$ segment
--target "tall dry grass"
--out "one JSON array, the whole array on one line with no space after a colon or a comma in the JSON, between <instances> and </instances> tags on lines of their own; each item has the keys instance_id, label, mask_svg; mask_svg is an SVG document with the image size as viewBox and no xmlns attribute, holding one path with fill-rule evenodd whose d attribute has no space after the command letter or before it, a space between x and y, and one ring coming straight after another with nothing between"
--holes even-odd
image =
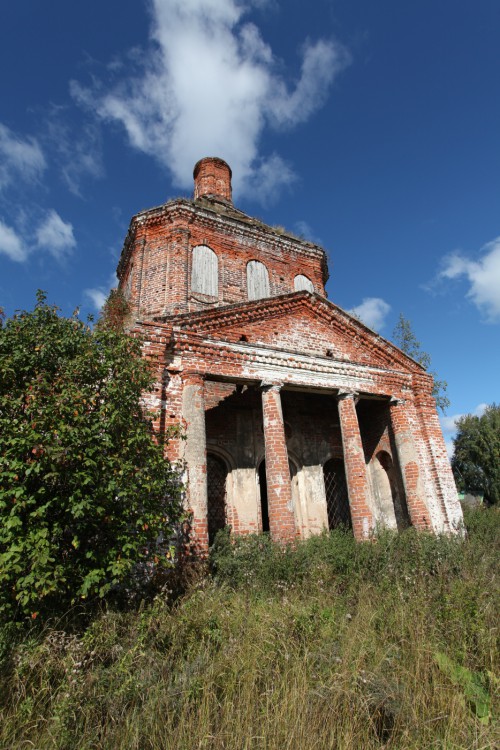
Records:
<instances>
[{"instance_id":1,"label":"tall dry grass","mask_svg":"<svg viewBox=\"0 0 500 750\"><path fill-rule=\"evenodd\" d=\"M161 597L133 612L107 610L83 628L53 625L22 634L5 627L3 636L0 748L157 750L301 750L394 748L422 750L482 749L498 747L495 719L498 703L498 574L499 512L492 510L469 515L469 539L436 538L411 532L398 536L384 533L376 543L357 545L347 533L332 533L285 550L258 536L232 544L222 535L212 557L212 573L196 575L187 592L173 604Z\"/></svg>"}]
</instances>

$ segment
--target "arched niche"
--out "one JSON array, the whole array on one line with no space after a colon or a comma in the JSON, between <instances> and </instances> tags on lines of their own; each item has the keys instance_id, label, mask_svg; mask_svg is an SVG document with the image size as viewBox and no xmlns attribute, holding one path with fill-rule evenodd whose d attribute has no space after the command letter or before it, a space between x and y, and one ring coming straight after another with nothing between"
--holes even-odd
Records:
<instances>
[{"instance_id":1,"label":"arched niche","mask_svg":"<svg viewBox=\"0 0 500 750\"><path fill-rule=\"evenodd\" d=\"M270 296L270 292L269 277L267 269L265 265L259 261L253 260L247 264L247 294L249 300L256 300L265 298Z\"/></svg>"},{"instance_id":2,"label":"arched niche","mask_svg":"<svg viewBox=\"0 0 500 750\"><path fill-rule=\"evenodd\" d=\"M395 469L391 455L386 451L383 450L379 451L371 462L371 470L377 508L376 511L377 521L386 528L398 529L396 513L396 509L399 505L399 496L397 478Z\"/></svg>"},{"instance_id":3,"label":"arched niche","mask_svg":"<svg viewBox=\"0 0 500 750\"><path fill-rule=\"evenodd\" d=\"M304 290L313 293L314 291L314 286L311 280L305 275L300 274L294 277L294 291L302 291Z\"/></svg>"},{"instance_id":4,"label":"arched niche","mask_svg":"<svg viewBox=\"0 0 500 750\"><path fill-rule=\"evenodd\" d=\"M191 291L196 294L200 294L209 297L218 298L218 259L216 253L209 247L205 245L198 245L193 248L192 255Z\"/></svg>"}]
</instances>

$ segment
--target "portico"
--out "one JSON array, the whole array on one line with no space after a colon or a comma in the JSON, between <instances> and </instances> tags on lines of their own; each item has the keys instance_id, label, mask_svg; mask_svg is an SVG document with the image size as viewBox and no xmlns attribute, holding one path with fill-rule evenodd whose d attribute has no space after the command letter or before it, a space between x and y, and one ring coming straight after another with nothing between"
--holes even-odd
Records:
<instances>
[{"instance_id":1,"label":"portico","mask_svg":"<svg viewBox=\"0 0 500 750\"><path fill-rule=\"evenodd\" d=\"M227 525L237 534L268 530L274 539L286 542L341 525L350 527L359 540L371 538L379 525L403 528L411 523L425 525L420 519L417 493L407 493L404 471L411 462L413 444L403 443L393 412L395 407L394 400L387 396L372 397L338 389L300 387L280 382L215 380L214 376L189 373L183 379L183 398L186 438L184 456L188 480L189 504L193 514L193 529L201 547L211 543L217 530Z\"/></svg>"}]
</instances>

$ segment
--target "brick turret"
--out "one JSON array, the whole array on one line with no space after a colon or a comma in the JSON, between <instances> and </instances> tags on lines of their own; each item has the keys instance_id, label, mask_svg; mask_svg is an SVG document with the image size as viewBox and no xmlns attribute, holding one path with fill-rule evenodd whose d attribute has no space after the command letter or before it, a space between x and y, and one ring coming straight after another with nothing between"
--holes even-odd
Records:
<instances>
[{"instance_id":1,"label":"brick turret","mask_svg":"<svg viewBox=\"0 0 500 750\"><path fill-rule=\"evenodd\" d=\"M196 163L193 174L194 180L194 199L207 196L224 200L232 204L232 194L231 181L232 173L228 164L223 160L217 157L206 157Z\"/></svg>"}]
</instances>

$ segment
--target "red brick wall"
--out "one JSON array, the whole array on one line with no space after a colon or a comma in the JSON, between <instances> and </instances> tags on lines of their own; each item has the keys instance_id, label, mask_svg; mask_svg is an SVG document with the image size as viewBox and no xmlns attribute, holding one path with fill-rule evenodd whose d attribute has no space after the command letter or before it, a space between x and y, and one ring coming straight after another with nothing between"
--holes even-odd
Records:
<instances>
[{"instance_id":1,"label":"red brick wall","mask_svg":"<svg viewBox=\"0 0 500 750\"><path fill-rule=\"evenodd\" d=\"M212 203L198 207L193 202L179 200L133 218L119 265L120 289L130 289L130 301L136 318L149 319L158 316L203 309L209 306L247 301L247 263L253 259L265 264L269 273L270 295L275 296L294 291L294 278L299 273L310 278L317 294L325 295L326 270L324 251L306 242L276 233L260 225L238 220L214 211ZM199 245L208 245L218 257L219 301L206 305L197 294L192 295L190 289L192 249Z\"/></svg>"}]
</instances>

